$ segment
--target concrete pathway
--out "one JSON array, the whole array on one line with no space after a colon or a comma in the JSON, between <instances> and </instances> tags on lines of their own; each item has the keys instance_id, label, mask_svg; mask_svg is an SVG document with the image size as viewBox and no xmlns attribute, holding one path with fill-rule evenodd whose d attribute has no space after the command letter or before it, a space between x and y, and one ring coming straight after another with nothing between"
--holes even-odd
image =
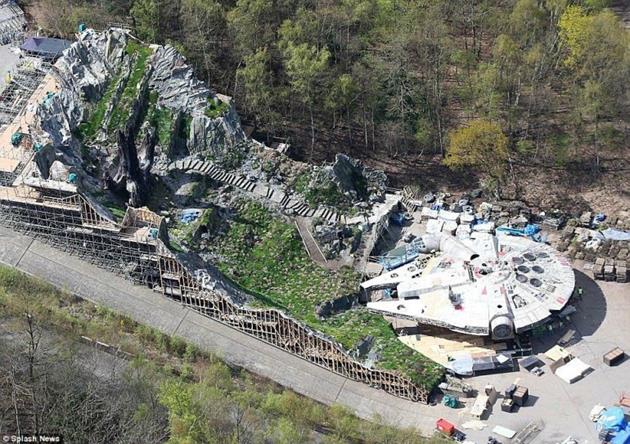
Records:
<instances>
[{"instance_id":1,"label":"concrete pathway","mask_svg":"<svg viewBox=\"0 0 630 444\"><path fill-rule=\"evenodd\" d=\"M437 418L443 417L459 426L470 419L463 408L449 409L440 405L432 407L399 399L361 383L349 380L215 321L145 288L133 285L121 278L29 238L0 227L0 261L48 281L55 285L90 301L107 306L140 322L154 327L168 334L179 336L222 357L226 361L268 378L325 404L339 403L352 409L362 418L369 419L379 414L387 424L417 428L427 434L432 432ZM546 373L540 378L523 371L472 378L467 381L480 390L489 382L501 391L516 379L530 388L530 402L516 413L501 412L497 404L486 422L487 428L482 431L463 430L473 442L484 443L495 425L502 425L518 431L534 420L544 420L545 429L533 442L558 443L571 434L582 444L597 441L594 425L588 419L588 413L596 402L612 406L621 391L630 391L630 361L615 367L606 367L601 361L601 354L616 345L630 351L630 308L629 285L593 281L578 270L577 283L585 288L584 300L571 320L572 327L579 332L582 339L568 349L594 368L594 372L575 384L568 385L549 372L548 366L544 367ZM537 348L542 351L546 344L538 344Z\"/></svg>"},{"instance_id":2,"label":"concrete pathway","mask_svg":"<svg viewBox=\"0 0 630 444\"><path fill-rule=\"evenodd\" d=\"M324 267L327 267L327 260L322 252L319 247L316 241L312 235L308 227L308 223L306 218L301 217L295 217L295 224L299 234L303 242L305 248L311 259L315 262Z\"/></svg>"}]
</instances>

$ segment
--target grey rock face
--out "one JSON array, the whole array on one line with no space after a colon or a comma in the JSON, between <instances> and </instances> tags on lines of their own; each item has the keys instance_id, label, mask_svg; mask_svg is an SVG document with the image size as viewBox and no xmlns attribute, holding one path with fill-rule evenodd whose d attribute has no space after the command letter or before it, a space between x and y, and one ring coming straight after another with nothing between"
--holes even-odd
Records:
<instances>
[{"instance_id":1,"label":"grey rock face","mask_svg":"<svg viewBox=\"0 0 630 444\"><path fill-rule=\"evenodd\" d=\"M78 41L72 44L58 61L55 66L65 83L65 87L72 90L80 97L86 100L96 100L100 98L117 67L122 63L127 42L127 34L114 30L109 30L102 33L97 33L93 31L86 31L80 35Z\"/></svg>"},{"instance_id":2,"label":"grey rock face","mask_svg":"<svg viewBox=\"0 0 630 444\"><path fill-rule=\"evenodd\" d=\"M333 177L333 181L337 184L341 191L348 194L352 200L361 200L368 199L373 202L381 200L385 192L387 177L384 172L366 168L360 161L352 158L344 154L337 154L332 169Z\"/></svg>"},{"instance_id":3,"label":"grey rock face","mask_svg":"<svg viewBox=\"0 0 630 444\"><path fill-rule=\"evenodd\" d=\"M188 114L191 118L190 127L187 146L189 153L205 154L219 160L226 156L226 151L235 149L245 138L237 113L231 105L225 114L216 118L209 117L205 113L209 103L209 99L218 100L229 104L230 100L227 96L213 95L203 82L197 79L192 68L186 62L185 58L172 47L167 45L156 50L153 62L153 74L149 85L159 93L159 104L175 111Z\"/></svg>"}]
</instances>

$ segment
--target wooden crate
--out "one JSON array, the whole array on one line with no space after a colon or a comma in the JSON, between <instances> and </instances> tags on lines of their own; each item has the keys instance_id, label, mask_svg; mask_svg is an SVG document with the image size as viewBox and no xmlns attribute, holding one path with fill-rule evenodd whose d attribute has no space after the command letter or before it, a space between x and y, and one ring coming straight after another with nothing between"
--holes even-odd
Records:
<instances>
[{"instance_id":1,"label":"wooden crate","mask_svg":"<svg viewBox=\"0 0 630 444\"><path fill-rule=\"evenodd\" d=\"M609 366L613 366L621 362L625 355L624 351L618 347L616 347L603 355L603 362Z\"/></svg>"},{"instance_id":2,"label":"wooden crate","mask_svg":"<svg viewBox=\"0 0 630 444\"><path fill-rule=\"evenodd\" d=\"M516 405L523 406L526 402L528 398L528 388L519 385L513 395L512 399Z\"/></svg>"}]
</instances>

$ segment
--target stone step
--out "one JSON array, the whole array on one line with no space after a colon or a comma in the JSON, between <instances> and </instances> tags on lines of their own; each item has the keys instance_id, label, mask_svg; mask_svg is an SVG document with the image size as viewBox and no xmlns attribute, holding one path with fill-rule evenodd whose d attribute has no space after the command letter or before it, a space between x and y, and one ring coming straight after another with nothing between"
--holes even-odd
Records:
<instances>
[{"instance_id":1,"label":"stone step","mask_svg":"<svg viewBox=\"0 0 630 444\"><path fill-rule=\"evenodd\" d=\"M208 163L203 163L203 164L199 170L205 174L210 174L211 171L213 167L212 164Z\"/></svg>"},{"instance_id":2,"label":"stone step","mask_svg":"<svg viewBox=\"0 0 630 444\"><path fill-rule=\"evenodd\" d=\"M189 170L193 162L193 160L191 159L187 159L184 163L183 168L185 171Z\"/></svg>"},{"instance_id":3,"label":"stone step","mask_svg":"<svg viewBox=\"0 0 630 444\"><path fill-rule=\"evenodd\" d=\"M249 192L253 192L256 187L256 183L250 181L247 181L246 185L245 183L245 189Z\"/></svg>"},{"instance_id":4,"label":"stone step","mask_svg":"<svg viewBox=\"0 0 630 444\"><path fill-rule=\"evenodd\" d=\"M199 160L194 160L196 161L193 161L190 169L198 171L200 171L201 167L203 164L204 163Z\"/></svg>"}]
</instances>

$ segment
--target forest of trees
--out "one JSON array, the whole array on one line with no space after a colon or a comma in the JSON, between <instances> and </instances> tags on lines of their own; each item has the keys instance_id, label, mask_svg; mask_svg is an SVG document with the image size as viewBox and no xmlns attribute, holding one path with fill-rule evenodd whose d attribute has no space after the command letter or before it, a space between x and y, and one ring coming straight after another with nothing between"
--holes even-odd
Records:
<instances>
[{"instance_id":1,"label":"forest of trees","mask_svg":"<svg viewBox=\"0 0 630 444\"><path fill-rule=\"evenodd\" d=\"M614 153L627 144L628 102L627 78L630 71L629 38L621 20L607 8L608 0L146 0L29 0L32 10L38 10L38 22L51 34L64 35L74 31L80 21L101 29L111 22L129 21L141 38L157 43L171 43L183 51L212 88L235 97L240 113L265 134L290 139L305 159L323 160L342 150L358 157L445 155L453 133L469 125L488 122L508 137L508 159L527 159L560 166L580 160L596 173L602 153Z\"/></svg>"}]
</instances>

